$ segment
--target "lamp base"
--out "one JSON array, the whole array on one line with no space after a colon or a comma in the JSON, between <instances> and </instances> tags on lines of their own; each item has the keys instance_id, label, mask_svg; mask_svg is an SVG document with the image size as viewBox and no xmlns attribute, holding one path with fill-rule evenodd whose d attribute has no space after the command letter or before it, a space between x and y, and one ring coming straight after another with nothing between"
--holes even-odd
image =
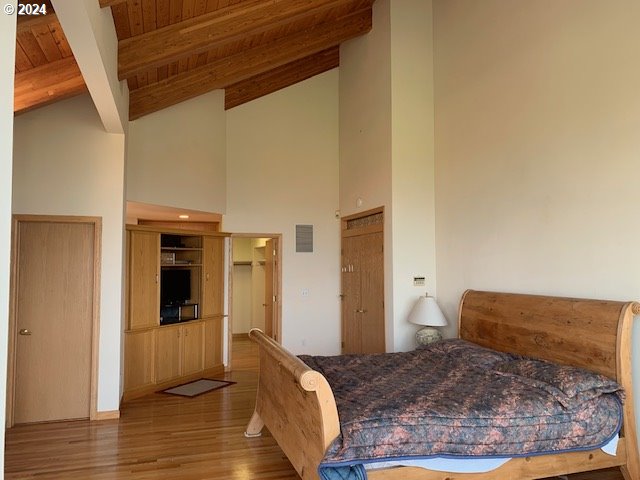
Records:
<instances>
[{"instance_id":1,"label":"lamp base","mask_svg":"<svg viewBox=\"0 0 640 480\"><path fill-rule=\"evenodd\" d=\"M441 340L442 336L438 329L431 327L426 327L422 328L416 332L416 340L419 345L427 345Z\"/></svg>"}]
</instances>

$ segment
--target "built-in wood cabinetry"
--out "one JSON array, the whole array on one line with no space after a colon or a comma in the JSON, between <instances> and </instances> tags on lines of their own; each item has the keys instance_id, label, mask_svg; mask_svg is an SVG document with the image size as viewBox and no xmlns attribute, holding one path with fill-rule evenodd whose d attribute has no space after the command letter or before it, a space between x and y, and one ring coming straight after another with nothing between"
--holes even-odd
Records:
<instances>
[{"instance_id":1,"label":"built-in wood cabinetry","mask_svg":"<svg viewBox=\"0 0 640 480\"><path fill-rule=\"evenodd\" d=\"M153 354L155 350L156 333L155 330L144 330L140 331L130 331L125 334L125 359L124 382L124 390L129 391L155 384L154 371L154 361Z\"/></svg>"},{"instance_id":2,"label":"built-in wood cabinetry","mask_svg":"<svg viewBox=\"0 0 640 480\"><path fill-rule=\"evenodd\" d=\"M219 270L223 266L224 256L224 238L208 236L203 237L203 286L202 309L202 316L206 318L212 316L223 314L223 303L224 285L223 270Z\"/></svg>"},{"instance_id":3,"label":"built-in wood cabinetry","mask_svg":"<svg viewBox=\"0 0 640 480\"><path fill-rule=\"evenodd\" d=\"M158 347L156 351L156 382L162 382L204 371L204 321L191 321L180 325L173 325L158 329ZM212 338L209 346L211 350L220 338ZM217 366L211 364L211 368Z\"/></svg>"},{"instance_id":4,"label":"built-in wood cabinetry","mask_svg":"<svg viewBox=\"0 0 640 480\"><path fill-rule=\"evenodd\" d=\"M129 245L129 283L130 287L129 298L129 329L133 330L148 327L152 327L158 324L160 307L159 297L160 293L159 277L160 273L160 235L154 232L140 231L131 231Z\"/></svg>"},{"instance_id":5,"label":"built-in wood cabinetry","mask_svg":"<svg viewBox=\"0 0 640 480\"><path fill-rule=\"evenodd\" d=\"M126 330L125 339L124 399L130 399L205 375L222 373L224 369L222 360L224 311L224 282L225 234L216 232L167 231L145 226L128 226L127 231L128 261ZM197 312L196 318L173 324L161 325L161 315L166 315L166 309L161 307L162 272L167 270L184 270L189 272L191 296L185 303L198 306L196 310L190 308L190 313Z\"/></svg>"}]
</instances>

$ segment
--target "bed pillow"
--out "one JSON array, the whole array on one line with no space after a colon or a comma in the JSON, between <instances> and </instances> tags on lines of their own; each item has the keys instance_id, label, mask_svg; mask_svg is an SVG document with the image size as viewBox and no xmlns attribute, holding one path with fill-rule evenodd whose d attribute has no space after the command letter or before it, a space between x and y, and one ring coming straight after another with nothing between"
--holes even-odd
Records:
<instances>
[{"instance_id":1,"label":"bed pillow","mask_svg":"<svg viewBox=\"0 0 640 480\"><path fill-rule=\"evenodd\" d=\"M566 408L570 409L603 394L616 393L622 402L624 398L621 386L613 380L603 375L591 372L577 367L561 365L541 360L524 358L512 360L495 366L496 371L500 374L513 375L525 378L532 381L552 395Z\"/></svg>"},{"instance_id":2,"label":"bed pillow","mask_svg":"<svg viewBox=\"0 0 640 480\"><path fill-rule=\"evenodd\" d=\"M511 354L505 353L490 349L462 339L446 339L441 341L418 347L418 348L427 350L435 354L446 355L466 359L466 364L485 369L492 369L495 365L510 361L515 357Z\"/></svg>"}]
</instances>

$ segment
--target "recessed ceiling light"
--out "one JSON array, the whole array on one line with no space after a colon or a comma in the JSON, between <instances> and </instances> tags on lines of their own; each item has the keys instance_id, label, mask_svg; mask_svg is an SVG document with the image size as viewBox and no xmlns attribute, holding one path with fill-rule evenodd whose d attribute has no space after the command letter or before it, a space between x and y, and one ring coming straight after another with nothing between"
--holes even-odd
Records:
<instances>
[{"instance_id":1,"label":"recessed ceiling light","mask_svg":"<svg viewBox=\"0 0 640 480\"><path fill-rule=\"evenodd\" d=\"M189 215L183 214L182 214L178 216L178 218L183 219L189 219Z\"/></svg>"}]
</instances>

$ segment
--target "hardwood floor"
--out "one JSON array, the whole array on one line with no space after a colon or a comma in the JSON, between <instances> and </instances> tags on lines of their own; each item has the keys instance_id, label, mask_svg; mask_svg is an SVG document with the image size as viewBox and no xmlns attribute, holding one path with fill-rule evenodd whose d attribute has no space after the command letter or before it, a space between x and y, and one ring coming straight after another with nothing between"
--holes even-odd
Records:
<instances>
[{"instance_id":1,"label":"hardwood floor","mask_svg":"<svg viewBox=\"0 0 640 480\"><path fill-rule=\"evenodd\" d=\"M250 341L234 342L233 373L224 376L236 384L194 398L188 398L158 393L128 402L122 406L120 420L97 422L80 421L17 426L6 431L5 468L5 479L170 479L291 480L299 478L267 430L260 438L248 439L243 436L244 429L253 411L257 378L257 353Z\"/></svg>"},{"instance_id":2,"label":"hardwood floor","mask_svg":"<svg viewBox=\"0 0 640 480\"><path fill-rule=\"evenodd\" d=\"M261 438L248 439L243 436L244 429L253 411L257 378L257 350L248 339L234 339L232 373L224 376L237 384L193 398L187 398L158 393L128 402L121 407L121 419L98 422L79 421L17 426L6 431L5 462L5 479L57 479L138 480L157 479L204 480L208 479L241 480L299 480L298 476L266 429ZM569 480L623 480L619 472L609 471L569 476Z\"/></svg>"}]
</instances>

